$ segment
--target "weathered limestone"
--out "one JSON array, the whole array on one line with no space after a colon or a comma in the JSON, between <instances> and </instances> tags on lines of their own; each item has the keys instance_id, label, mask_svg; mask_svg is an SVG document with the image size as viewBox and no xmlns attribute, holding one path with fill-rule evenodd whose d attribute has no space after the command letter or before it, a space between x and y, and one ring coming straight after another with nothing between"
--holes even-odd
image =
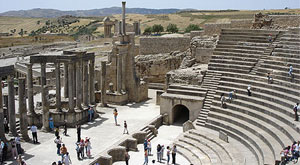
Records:
<instances>
[{"instance_id":1,"label":"weathered limestone","mask_svg":"<svg viewBox=\"0 0 300 165\"><path fill-rule=\"evenodd\" d=\"M121 90L125 92L126 90L126 85L125 87L126 81L126 63L127 47L125 46L119 46L119 57L121 58L121 68L119 68L120 66L117 66L119 67L117 68L122 70L121 73Z\"/></svg>"},{"instance_id":2,"label":"weathered limestone","mask_svg":"<svg viewBox=\"0 0 300 165\"><path fill-rule=\"evenodd\" d=\"M19 104L20 122L20 127L22 138L23 139L26 141L29 141L30 139L28 135L28 131L27 129L28 125L27 116L26 102L25 87L25 78L19 78L18 82L19 88L18 87Z\"/></svg>"},{"instance_id":3,"label":"weathered limestone","mask_svg":"<svg viewBox=\"0 0 300 165\"><path fill-rule=\"evenodd\" d=\"M117 91L120 95L121 94L122 86L122 56L119 54L117 57Z\"/></svg>"},{"instance_id":4,"label":"weathered limestone","mask_svg":"<svg viewBox=\"0 0 300 165\"><path fill-rule=\"evenodd\" d=\"M56 81L56 107L57 111L59 111L60 113L61 109L61 88L60 73L60 64L58 61L55 65L55 69Z\"/></svg>"},{"instance_id":5,"label":"weathered limestone","mask_svg":"<svg viewBox=\"0 0 300 165\"><path fill-rule=\"evenodd\" d=\"M43 125L42 130L44 131L48 131L50 130L49 123L49 108L48 93L48 87L47 85L43 85L42 88L42 113L43 111L42 120Z\"/></svg>"},{"instance_id":6,"label":"weathered limestone","mask_svg":"<svg viewBox=\"0 0 300 165\"><path fill-rule=\"evenodd\" d=\"M81 107L82 101L82 65L81 63L83 62L79 61L76 64L77 69L76 76L76 85L77 83L76 90L76 109L82 109L82 105Z\"/></svg>"},{"instance_id":7,"label":"weathered limestone","mask_svg":"<svg viewBox=\"0 0 300 165\"><path fill-rule=\"evenodd\" d=\"M73 96L76 97L76 69L77 71L76 67L76 63L74 61L72 67L73 65L73 78L71 82L73 82L73 89L72 87L73 91Z\"/></svg>"},{"instance_id":8,"label":"weathered limestone","mask_svg":"<svg viewBox=\"0 0 300 165\"><path fill-rule=\"evenodd\" d=\"M68 98L68 91L69 93L68 88L69 90L68 85L68 64L66 61L64 64L64 97L67 98Z\"/></svg>"},{"instance_id":9,"label":"weathered limestone","mask_svg":"<svg viewBox=\"0 0 300 165\"><path fill-rule=\"evenodd\" d=\"M3 103L2 100L2 85L0 87L0 122L3 123L4 119ZM6 140L5 136L4 125L2 124L0 124L0 137L1 139L5 139ZM0 84L2 84L2 78L1 76L0 79Z\"/></svg>"},{"instance_id":10,"label":"weathered limestone","mask_svg":"<svg viewBox=\"0 0 300 165\"><path fill-rule=\"evenodd\" d=\"M34 110L34 102L33 87L33 77L32 68L32 64L28 63L30 64L27 64L27 87L28 101L28 105L29 113L27 114L32 115L36 115L35 111Z\"/></svg>"},{"instance_id":11,"label":"weathered limestone","mask_svg":"<svg viewBox=\"0 0 300 165\"><path fill-rule=\"evenodd\" d=\"M102 107L106 107L107 105L105 101L107 100L105 100L106 94L106 61L101 61L101 105Z\"/></svg>"},{"instance_id":12,"label":"weathered limestone","mask_svg":"<svg viewBox=\"0 0 300 165\"><path fill-rule=\"evenodd\" d=\"M125 20L126 16L125 18L126 3L124 0L122 3L122 34L125 35L126 35L126 30L125 27L126 29L126 24Z\"/></svg>"},{"instance_id":13,"label":"weathered limestone","mask_svg":"<svg viewBox=\"0 0 300 165\"><path fill-rule=\"evenodd\" d=\"M41 63L41 86L42 88L45 84L46 86L46 63Z\"/></svg>"},{"instance_id":14,"label":"weathered limestone","mask_svg":"<svg viewBox=\"0 0 300 165\"><path fill-rule=\"evenodd\" d=\"M165 85L165 90L166 92L169 86L170 81L170 77L171 75L170 74L166 74Z\"/></svg>"},{"instance_id":15,"label":"weathered limestone","mask_svg":"<svg viewBox=\"0 0 300 165\"><path fill-rule=\"evenodd\" d=\"M88 66L87 61L83 61L83 104L85 107L88 106L88 94L89 96L88 89Z\"/></svg>"},{"instance_id":16,"label":"weathered limestone","mask_svg":"<svg viewBox=\"0 0 300 165\"><path fill-rule=\"evenodd\" d=\"M89 88L90 100L89 100L91 105L95 105L95 77L94 79L95 73L95 62L94 60L90 60L89 67Z\"/></svg>"},{"instance_id":17,"label":"weathered limestone","mask_svg":"<svg viewBox=\"0 0 300 165\"><path fill-rule=\"evenodd\" d=\"M14 78L11 76L9 76L8 81L8 103L9 119L9 127L10 127L9 131L10 131L9 133L13 136L17 136L16 123L15 106L15 95L14 82Z\"/></svg>"},{"instance_id":18,"label":"weathered limestone","mask_svg":"<svg viewBox=\"0 0 300 165\"><path fill-rule=\"evenodd\" d=\"M68 65L68 73L69 71L68 79L69 83L68 84L69 89L68 93L69 97L69 112L74 112L74 92L76 91L72 90L73 88L74 82L73 84L74 78L74 64L71 62L69 62Z\"/></svg>"}]
</instances>

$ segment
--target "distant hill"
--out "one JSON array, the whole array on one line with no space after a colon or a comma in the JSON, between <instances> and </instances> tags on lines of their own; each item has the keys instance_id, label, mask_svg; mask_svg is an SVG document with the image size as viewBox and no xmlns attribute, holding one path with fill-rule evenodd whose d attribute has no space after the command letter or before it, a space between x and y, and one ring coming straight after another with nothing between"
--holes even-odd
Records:
<instances>
[{"instance_id":1,"label":"distant hill","mask_svg":"<svg viewBox=\"0 0 300 165\"><path fill-rule=\"evenodd\" d=\"M33 17L38 18L36 17L45 18L51 18L69 15L80 17L104 16L107 16L115 14L121 14L123 8L119 7L112 7L110 8L97 9L85 10L63 11L54 9L42 9L38 8L29 10L7 11L9 12L0 13L0 16L5 16L24 17ZM137 8L126 8L126 13L137 14L169 14L178 12L181 9L157 9Z\"/></svg>"}]
</instances>

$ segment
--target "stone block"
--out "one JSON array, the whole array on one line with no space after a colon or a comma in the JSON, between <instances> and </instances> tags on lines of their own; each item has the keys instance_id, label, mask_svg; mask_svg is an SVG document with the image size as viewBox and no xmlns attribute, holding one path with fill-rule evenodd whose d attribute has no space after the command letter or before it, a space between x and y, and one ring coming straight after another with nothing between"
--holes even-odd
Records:
<instances>
[{"instance_id":1,"label":"stone block","mask_svg":"<svg viewBox=\"0 0 300 165\"><path fill-rule=\"evenodd\" d=\"M219 139L220 139L228 143L228 136L225 132L221 131L219 131Z\"/></svg>"},{"instance_id":2,"label":"stone block","mask_svg":"<svg viewBox=\"0 0 300 165\"><path fill-rule=\"evenodd\" d=\"M194 126L192 121L189 120L187 121L183 124L183 132L185 132L192 129L195 129L195 126Z\"/></svg>"},{"instance_id":3,"label":"stone block","mask_svg":"<svg viewBox=\"0 0 300 165\"><path fill-rule=\"evenodd\" d=\"M195 54L196 62L204 64L208 64L209 60L210 60L212 55L213 55L213 50L215 49L209 48L198 48L195 50Z\"/></svg>"},{"instance_id":4,"label":"stone block","mask_svg":"<svg viewBox=\"0 0 300 165\"><path fill-rule=\"evenodd\" d=\"M156 105L160 105L160 96L163 92L164 94L164 91L159 90L157 91L156 92Z\"/></svg>"}]
</instances>

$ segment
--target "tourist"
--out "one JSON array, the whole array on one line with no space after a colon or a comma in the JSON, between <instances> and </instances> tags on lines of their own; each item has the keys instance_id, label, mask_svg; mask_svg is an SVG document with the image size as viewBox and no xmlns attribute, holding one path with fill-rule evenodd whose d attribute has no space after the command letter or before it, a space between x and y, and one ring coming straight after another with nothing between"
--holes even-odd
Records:
<instances>
[{"instance_id":1,"label":"tourist","mask_svg":"<svg viewBox=\"0 0 300 165\"><path fill-rule=\"evenodd\" d=\"M293 67L294 66L290 65L288 75L289 73L289 77L290 75L293 79Z\"/></svg>"},{"instance_id":2,"label":"tourist","mask_svg":"<svg viewBox=\"0 0 300 165\"><path fill-rule=\"evenodd\" d=\"M152 146L151 145L150 139L148 139L148 143L147 147L148 151L148 154L151 155Z\"/></svg>"},{"instance_id":3,"label":"tourist","mask_svg":"<svg viewBox=\"0 0 300 165\"><path fill-rule=\"evenodd\" d=\"M270 33L268 37L269 42L272 42L272 35Z\"/></svg>"},{"instance_id":4,"label":"tourist","mask_svg":"<svg viewBox=\"0 0 300 165\"><path fill-rule=\"evenodd\" d=\"M84 158L84 150L85 144L83 139L81 139L79 143L80 149L80 151L82 159Z\"/></svg>"},{"instance_id":5,"label":"tourist","mask_svg":"<svg viewBox=\"0 0 300 165\"><path fill-rule=\"evenodd\" d=\"M77 159L80 160L81 160L80 155L81 155L80 151L81 153L80 148L80 143L76 142L75 145L76 143L76 150L75 148L77 155Z\"/></svg>"},{"instance_id":6,"label":"tourist","mask_svg":"<svg viewBox=\"0 0 300 165\"><path fill-rule=\"evenodd\" d=\"M81 138L81 127L78 123L77 128L77 142L80 142Z\"/></svg>"},{"instance_id":7,"label":"tourist","mask_svg":"<svg viewBox=\"0 0 300 165\"><path fill-rule=\"evenodd\" d=\"M221 95L220 101L221 99L221 108L224 108L225 106L225 102L224 104L225 100L225 97L223 92Z\"/></svg>"},{"instance_id":8,"label":"tourist","mask_svg":"<svg viewBox=\"0 0 300 165\"><path fill-rule=\"evenodd\" d=\"M268 82L268 84L272 84L273 83L273 79L269 71L267 74Z\"/></svg>"},{"instance_id":9,"label":"tourist","mask_svg":"<svg viewBox=\"0 0 300 165\"><path fill-rule=\"evenodd\" d=\"M17 159L18 158L18 154L16 144L16 142L14 138L10 140L11 146L11 151L13 159Z\"/></svg>"},{"instance_id":10,"label":"tourist","mask_svg":"<svg viewBox=\"0 0 300 165\"><path fill-rule=\"evenodd\" d=\"M164 152L165 148L163 144L161 147L161 160L164 160L163 156L164 158L163 154L164 156Z\"/></svg>"},{"instance_id":11,"label":"tourist","mask_svg":"<svg viewBox=\"0 0 300 165\"><path fill-rule=\"evenodd\" d=\"M123 133L124 135L126 131L126 134L129 134L126 121L124 121L124 128Z\"/></svg>"},{"instance_id":12,"label":"tourist","mask_svg":"<svg viewBox=\"0 0 300 165\"><path fill-rule=\"evenodd\" d=\"M1 139L0 140L0 164L3 164L2 156L3 154L3 149L4 145L2 145L3 143Z\"/></svg>"},{"instance_id":13,"label":"tourist","mask_svg":"<svg viewBox=\"0 0 300 165\"><path fill-rule=\"evenodd\" d=\"M50 131L53 131L54 130L54 126L53 119L51 116L49 119L49 125Z\"/></svg>"},{"instance_id":14,"label":"tourist","mask_svg":"<svg viewBox=\"0 0 300 165\"><path fill-rule=\"evenodd\" d=\"M61 155L60 150L62 142L62 138L61 140L60 136L57 136L55 140L54 141L55 145L56 143L57 150L57 154L60 155Z\"/></svg>"},{"instance_id":15,"label":"tourist","mask_svg":"<svg viewBox=\"0 0 300 165\"><path fill-rule=\"evenodd\" d=\"M1 157L2 160L0 161L4 162L5 161L7 157L7 153L8 147L7 148L8 144L9 143L2 141L1 140L2 152L2 159Z\"/></svg>"},{"instance_id":16,"label":"tourist","mask_svg":"<svg viewBox=\"0 0 300 165\"><path fill-rule=\"evenodd\" d=\"M300 108L298 107L300 107L299 104L300 103L296 103L293 108L294 113L295 117L295 121L299 121L298 118L298 114L297 113Z\"/></svg>"},{"instance_id":17,"label":"tourist","mask_svg":"<svg viewBox=\"0 0 300 165\"><path fill-rule=\"evenodd\" d=\"M157 162L161 162L161 150L162 148L160 144L158 144L157 147Z\"/></svg>"},{"instance_id":18,"label":"tourist","mask_svg":"<svg viewBox=\"0 0 300 165\"><path fill-rule=\"evenodd\" d=\"M37 132L37 128L34 124L31 126L31 130L33 138L33 142L34 144L38 143Z\"/></svg>"},{"instance_id":19,"label":"tourist","mask_svg":"<svg viewBox=\"0 0 300 165\"><path fill-rule=\"evenodd\" d=\"M118 113L116 108L115 108L113 113L115 122L116 127L118 124L117 123L117 119Z\"/></svg>"},{"instance_id":20,"label":"tourist","mask_svg":"<svg viewBox=\"0 0 300 165\"><path fill-rule=\"evenodd\" d=\"M176 155L177 151L176 146L175 144L172 149L172 164L176 164Z\"/></svg>"},{"instance_id":21,"label":"tourist","mask_svg":"<svg viewBox=\"0 0 300 165\"><path fill-rule=\"evenodd\" d=\"M18 134L15 139L16 143L16 146L18 154L22 154L23 152L22 151L21 144L21 140Z\"/></svg>"},{"instance_id":22,"label":"tourist","mask_svg":"<svg viewBox=\"0 0 300 165\"><path fill-rule=\"evenodd\" d=\"M64 156L67 152L67 148L66 148L65 144L62 144L62 147L60 149L60 153L62 157L62 162L64 157Z\"/></svg>"},{"instance_id":23,"label":"tourist","mask_svg":"<svg viewBox=\"0 0 300 165\"><path fill-rule=\"evenodd\" d=\"M68 165L72 164L72 162L70 158L69 153L68 152L64 155L63 160L64 165Z\"/></svg>"},{"instance_id":24,"label":"tourist","mask_svg":"<svg viewBox=\"0 0 300 165\"><path fill-rule=\"evenodd\" d=\"M57 165L63 165L61 161L60 162L59 160Z\"/></svg>"},{"instance_id":25,"label":"tourist","mask_svg":"<svg viewBox=\"0 0 300 165\"><path fill-rule=\"evenodd\" d=\"M235 97L235 94L236 90L232 90L234 91L229 92L229 98L228 98L230 101L231 102L233 98L234 95Z\"/></svg>"},{"instance_id":26,"label":"tourist","mask_svg":"<svg viewBox=\"0 0 300 165\"><path fill-rule=\"evenodd\" d=\"M169 146L167 146L167 164L169 165L170 157L170 153L171 151Z\"/></svg>"},{"instance_id":27,"label":"tourist","mask_svg":"<svg viewBox=\"0 0 300 165\"><path fill-rule=\"evenodd\" d=\"M84 142L85 146L86 156L88 151L87 145L89 140L89 139L90 138L86 137Z\"/></svg>"},{"instance_id":28,"label":"tourist","mask_svg":"<svg viewBox=\"0 0 300 165\"><path fill-rule=\"evenodd\" d=\"M148 141L145 137L144 144L144 150L148 148Z\"/></svg>"},{"instance_id":29,"label":"tourist","mask_svg":"<svg viewBox=\"0 0 300 165\"><path fill-rule=\"evenodd\" d=\"M248 95L249 96L251 96L251 85L248 85L247 89Z\"/></svg>"},{"instance_id":30,"label":"tourist","mask_svg":"<svg viewBox=\"0 0 300 165\"><path fill-rule=\"evenodd\" d=\"M95 115L94 116L95 112L93 107L89 108L91 109L91 120L93 120Z\"/></svg>"},{"instance_id":31,"label":"tourist","mask_svg":"<svg viewBox=\"0 0 300 165\"><path fill-rule=\"evenodd\" d=\"M55 130L55 136L58 137L59 135L59 127L56 127Z\"/></svg>"},{"instance_id":32,"label":"tourist","mask_svg":"<svg viewBox=\"0 0 300 165\"><path fill-rule=\"evenodd\" d=\"M66 137L67 135L67 120L64 120L64 131L63 133Z\"/></svg>"},{"instance_id":33,"label":"tourist","mask_svg":"<svg viewBox=\"0 0 300 165\"><path fill-rule=\"evenodd\" d=\"M92 150L90 139L87 139L87 142L85 142L85 146L86 146L87 153L86 153L88 158L91 158L91 148Z\"/></svg>"},{"instance_id":34,"label":"tourist","mask_svg":"<svg viewBox=\"0 0 300 165\"><path fill-rule=\"evenodd\" d=\"M143 165L148 165L148 152L146 148L144 151L144 157L145 159Z\"/></svg>"},{"instance_id":35,"label":"tourist","mask_svg":"<svg viewBox=\"0 0 300 165\"><path fill-rule=\"evenodd\" d=\"M89 107L88 112L88 121L91 122L92 120L92 114L91 107Z\"/></svg>"},{"instance_id":36,"label":"tourist","mask_svg":"<svg viewBox=\"0 0 300 165\"><path fill-rule=\"evenodd\" d=\"M25 161L22 159L21 155L19 155L17 160L18 164L19 165L26 165Z\"/></svg>"},{"instance_id":37,"label":"tourist","mask_svg":"<svg viewBox=\"0 0 300 165\"><path fill-rule=\"evenodd\" d=\"M299 152L300 150L299 149L300 145L300 141L299 141L295 144L294 149L294 158L295 162L293 163L297 163L298 161L299 156L300 156Z\"/></svg>"},{"instance_id":38,"label":"tourist","mask_svg":"<svg viewBox=\"0 0 300 165\"><path fill-rule=\"evenodd\" d=\"M128 152L129 152L129 151L128 147L125 152L125 161L126 165L129 165L129 162L130 156Z\"/></svg>"},{"instance_id":39,"label":"tourist","mask_svg":"<svg viewBox=\"0 0 300 165\"><path fill-rule=\"evenodd\" d=\"M8 133L9 131L9 125L6 117L5 116L3 123L4 123L4 127L5 133Z\"/></svg>"}]
</instances>

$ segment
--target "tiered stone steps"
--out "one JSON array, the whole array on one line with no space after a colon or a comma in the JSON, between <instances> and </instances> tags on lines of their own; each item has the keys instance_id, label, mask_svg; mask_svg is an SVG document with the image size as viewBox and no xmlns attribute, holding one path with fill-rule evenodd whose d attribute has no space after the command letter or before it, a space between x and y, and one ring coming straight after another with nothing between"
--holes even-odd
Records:
<instances>
[{"instance_id":1,"label":"tiered stone steps","mask_svg":"<svg viewBox=\"0 0 300 165\"><path fill-rule=\"evenodd\" d=\"M218 87L220 78L222 75L217 73L209 72L210 71L206 72L203 82L201 87L207 90L207 94L205 97L202 109L200 111L199 115L197 119L197 123L195 123L201 126L204 126L206 122L207 117L209 113L211 104L213 99L214 99L215 91L217 88Z\"/></svg>"},{"instance_id":2,"label":"tiered stone steps","mask_svg":"<svg viewBox=\"0 0 300 165\"><path fill-rule=\"evenodd\" d=\"M155 138L155 136L151 130L147 127L145 127L142 129L140 130L146 132L146 138L150 140L153 140L151 139Z\"/></svg>"}]
</instances>

